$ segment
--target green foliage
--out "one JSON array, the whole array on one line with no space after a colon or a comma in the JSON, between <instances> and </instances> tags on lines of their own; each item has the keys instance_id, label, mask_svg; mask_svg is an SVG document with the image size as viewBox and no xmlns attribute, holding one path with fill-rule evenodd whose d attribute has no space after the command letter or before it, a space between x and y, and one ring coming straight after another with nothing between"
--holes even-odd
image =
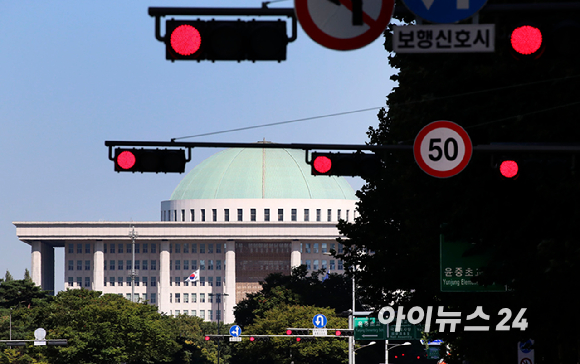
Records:
<instances>
[{"instance_id":1,"label":"green foliage","mask_svg":"<svg viewBox=\"0 0 580 364\"><path fill-rule=\"evenodd\" d=\"M14 279L10 272L7 270L5 274L4 281L7 282L12 281Z\"/></svg>"},{"instance_id":2,"label":"green foliage","mask_svg":"<svg viewBox=\"0 0 580 364\"><path fill-rule=\"evenodd\" d=\"M445 306L450 310L470 314L477 305L483 306L485 312L496 317L500 308L509 306L515 314L522 307L528 308L526 316L530 325L526 331L497 332L493 321L491 331L482 336L462 332L444 335L445 340L455 345L453 352L458 361L464 354L472 362L514 362L514 343L521 337L532 336L536 341L536 356L544 356L548 362L578 362L578 356L570 348L577 348L580 298L569 293L580 289L580 281L575 279L580 261L580 238L577 232L577 222L580 215L580 196L578 171L565 171L556 178L543 172L523 177L511 184L498 178L491 167L493 158L488 154L475 152L467 168L455 177L439 179L426 175L416 164L411 152L382 153L384 167L380 177L368 180L360 192L359 216L354 224L342 223L338 226L344 235L345 254L339 257L348 265L361 267L357 276L362 287L360 292L378 308L396 300L407 309L415 306ZM412 144L419 130L429 123L438 120L455 121L466 129L475 145L493 142L577 142L580 126L575 120L580 111L577 93L580 83L579 60L569 57L543 57L535 62L518 62L510 57L506 48L499 47L494 54L389 54L389 63L400 71L393 79L399 84L388 97L387 107L379 112L379 125L368 130L371 144ZM444 222L451 226L445 233L457 240L472 242L477 249L489 249L495 252L491 263L478 279L483 284L495 282L508 285L510 291L503 293L443 293L439 291L439 235ZM513 13L481 13L480 23L498 23L498 45L502 39L501 26ZM365 248L374 251L374 255L365 254ZM387 48L391 34L387 34ZM498 350L486 350L491 346Z\"/></svg>"},{"instance_id":3,"label":"green foliage","mask_svg":"<svg viewBox=\"0 0 580 364\"><path fill-rule=\"evenodd\" d=\"M268 341L252 342L245 340L239 343L232 344L234 353L230 363L237 364L252 362L257 364L274 363L286 364L295 363L308 363L335 364L347 362L348 343L347 339L321 338L310 341L296 342L295 338L283 337L273 337ZM327 328L343 328L348 327L347 318L337 317L333 309L310 306L286 305L280 305L267 311L260 317L256 318L253 324L244 328L244 334L263 335L284 335L287 328L294 327L301 327L305 328L312 327L312 318L317 314L324 314L328 319Z\"/></svg>"},{"instance_id":4,"label":"green foliage","mask_svg":"<svg viewBox=\"0 0 580 364\"><path fill-rule=\"evenodd\" d=\"M333 307L338 313L348 310L351 306L349 297L352 297L350 281L341 275L329 274L328 278L322 281L320 276L324 271L314 272L309 276L306 267L302 265L293 269L292 274L288 276L278 273L268 275L261 284L262 290L249 296L245 299L238 303L234 310L237 324L243 327L252 324L257 317L261 317L268 311L280 305L306 305L322 307Z\"/></svg>"},{"instance_id":5,"label":"green foliage","mask_svg":"<svg viewBox=\"0 0 580 364\"><path fill-rule=\"evenodd\" d=\"M30 280L29 279L17 280L10 279L3 282L0 286L0 307L5 308L14 308L32 305L40 300L50 297L47 291L43 291Z\"/></svg>"}]
</instances>

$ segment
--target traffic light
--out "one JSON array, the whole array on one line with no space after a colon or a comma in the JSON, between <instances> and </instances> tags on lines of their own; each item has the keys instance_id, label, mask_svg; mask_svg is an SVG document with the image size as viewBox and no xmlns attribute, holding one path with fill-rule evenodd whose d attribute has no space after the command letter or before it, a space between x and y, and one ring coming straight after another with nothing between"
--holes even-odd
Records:
<instances>
[{"instance_id":1,"label":"traffic light","mask_svg":"<svg viewBox=\"0 0 580 364\"><path fill-rule=\"evenodd\" d=\"M515 19L510 13L509 17L510 21L506 22L504 31L504 35L511 54L516 60L536 60L542 57L568 57L580 55L580 12L576 11L525 12L519 12L519 18Z\"/></svg>"},{"instance_id":2,"label":"traffic light","mask_svg":"<svg viewBox=\"0 0 580 364\"><path fill-rule=\"evenodd\" d=\"M114 157L115 171L120 172L129 172L182 173L184 172L186 163L185 150L181 149L158 149L116 148Z\"/></svg>"},{"instance_id":3,"label":"traffic light","mask_svg":"<svg viewBox=\"0 0 580 364\"><path fill-rule=\"evenodd\" d=\"M268 336L258 335L254 335L256 336L250 336L249 338L250 342L266 342L270 341L270 337Z\"/></svg>"},{"instance_id":4,"label":"traffic light","mask_svg":"<svg viewBox=\"0 0 580 364\"><path fill-rule=\"evenodd\" d=\"M353 153L324 153L312 152L311 173L312 175L360 176L369 176L376 175L380 172L381 164L380 157L374 154L367 154L359 152Z\"/></svg>"},{"instance_id":5,"label":"traffic light","mask_svg":"<svg viewBox=\"0 0 580 364\"><path fill-rule=\"evenodd\" d=\"M497 165L498 170L502 178L507 179L516 180L519 176L519 165L516 159L508 158L501 158Z\"/></svg>"},{"instance_id":6,"label":"traffic light","mask_svg":"<svg viewBox=\"0 0 580 364\"><path fill-rule=\"evenodd\" d=\"M288 328L285 334L295 336L296 341L299 342L306 341L310 341L314 338L309 334L309 330L305 328Z\"/></svg>"},{"instance_id":7,"label":"traffic light","mask_svg":"<svg viewBox=\"0 0 580 364\"><path fill-rule=\"evenodd\" d=\"M286 59L286 52L288 41L286 22L281 20L271 21L258 21L254 20L248 21L237 20L233 21L217 20L176 20L172 19L166 21L166 32L165 39L167 60L205 60L214 61L225 60L240 61L244 60L257 61L263 61L270 60L279 62Z\"/></svg>"},{"instance_id":8,"label":"traffic light","mask_svg":"<svg viewBox=\"0 0 580 364\"><path fill-rule=\"evenodd\" d=\"M340 330L336 330L335 333L336 336L343 336L345 337L354 336L354 330L352 329L338 329Z\"/></svg>"},{"instance_id":9,"label":"traffic light","mask_svg":"<svg viewBox=\"0 0 580 364\"><path fill-rule=\"evenodd\" d=\"M226 336L224 335L207 335L204 337L205 341L224 341Z\"/></svg>"}]
</instances>

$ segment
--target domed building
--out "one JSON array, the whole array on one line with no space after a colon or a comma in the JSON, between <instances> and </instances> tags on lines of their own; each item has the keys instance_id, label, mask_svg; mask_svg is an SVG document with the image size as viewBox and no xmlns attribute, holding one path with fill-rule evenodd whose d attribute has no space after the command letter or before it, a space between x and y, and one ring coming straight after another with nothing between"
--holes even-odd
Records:
<instances>
[{"instance_id":1,"label":"domed building","mask_svg":"<svg viewBox=\"0 0 580 364\"><path fill-rule=\"evenodd\" d=\"M354 221L357 198L351 186L343 177L312 176L303 150L268 148L230 148L214 154L190 171L175 189L169 200L161 202L160 222L15 222L19 239L31 245L32 257L31 275L34 282L47 290L54 290L54 247L65 248L65 288L72 289L83 287L108 293L120 294L130 299L147 301L158 306L160 311L170 314L196 315L206 320L234 321L233 307L249 293L260 289L259 282L270 273L277 272L289 274L292 268L304 263L309 271L324 269L330 272L343 272L342 263L325 254L334 249L339 251L343 248L335 241L339 234L336 225L338 220ZM187 279L196 270L199 274L197 281L192 282Z\"/></svg>"}]
</instances>

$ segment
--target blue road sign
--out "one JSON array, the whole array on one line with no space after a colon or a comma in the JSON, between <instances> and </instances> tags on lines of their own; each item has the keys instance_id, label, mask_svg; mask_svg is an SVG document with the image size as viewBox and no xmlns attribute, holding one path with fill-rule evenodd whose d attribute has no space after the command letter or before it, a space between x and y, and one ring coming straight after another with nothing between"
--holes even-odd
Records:
<instances>
[{"instance_id":1,"label":"blue road sign","mask_svg":"<svg viewBox=\"0 0 580 364\"><path fill-rule=\"evenodd\" d=\"M318 328L323 328L326 326L327 322L327 318L322 314L318 314L314 316L312 321L315 327Z\"/></svg>"},{"instance_id":2,"label":"blue road sign","mask_svg":"<svg viewBox=\"0 0 580 364\"><path fill-rule=\"evenodd\" d=\"M232 337L238 337L240 336L242 331L240 327L238 325L234 325L230 327L229 332Z\"/></svg>"},{"instance_id":3,"label":"blue road sign","mask_svg":"<svg viewBox=\"0 0 580 364\"><path fill-rule=\"evenodd\" d=\"M486 4L487 0L403 0L403 1L410 11L419 17L430 22L437 23L454 23L472 16L476 13Z\"/></svg>"}]
</instances>

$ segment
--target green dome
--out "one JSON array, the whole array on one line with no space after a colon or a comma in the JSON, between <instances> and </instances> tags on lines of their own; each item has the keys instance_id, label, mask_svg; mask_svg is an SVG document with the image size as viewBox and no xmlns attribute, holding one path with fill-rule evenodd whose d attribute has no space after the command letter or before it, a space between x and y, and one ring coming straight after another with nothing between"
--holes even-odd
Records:
<instances>
[{"instance_id":1,"label":"green dome","mask_svg":"<svg viewBox=\"0 0 580 364\"><path fill-rule=\"evenodd\" d=\"M305 162L305 152L301 150L287 149L257 148L232 148L220 152L206 159L186 175L171 195L171 200L203 199L328 199L357 200L354 190L343 177L327 176L311 176L311 167Z\"/></svg>"}]
</instances>

